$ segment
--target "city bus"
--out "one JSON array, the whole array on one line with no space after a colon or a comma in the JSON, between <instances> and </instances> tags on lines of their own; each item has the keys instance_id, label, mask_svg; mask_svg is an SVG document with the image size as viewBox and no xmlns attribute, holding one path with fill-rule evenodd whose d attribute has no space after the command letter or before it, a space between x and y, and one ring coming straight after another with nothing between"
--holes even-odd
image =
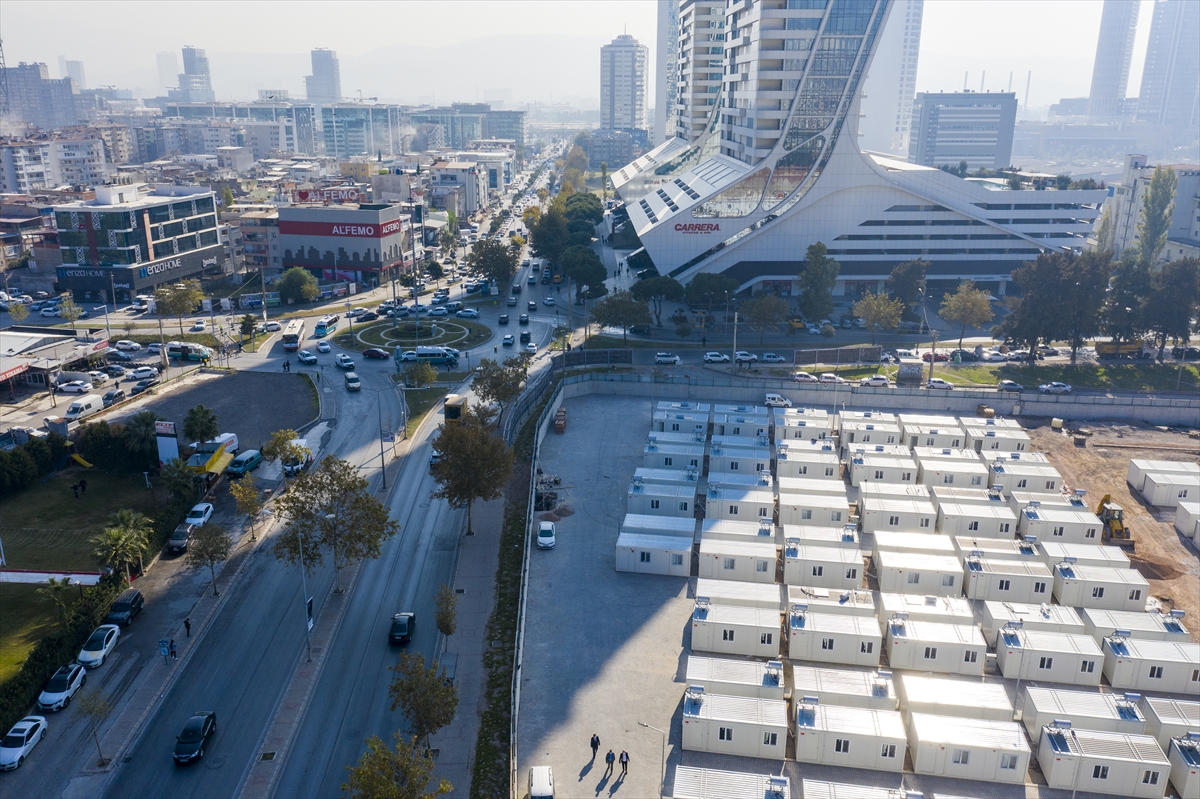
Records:
<instances>
[{"instance_id":1,"label":"city bus","mask_svg":"<svg viewBox=\"0 0 1200 799\"><path fill-rule=\"evenodd\" d=\"M465 412L468 406L468 397L464 395L454 394L448 394L445 399L443 409L444 419L446 424L461 424Z\"/></svg>"},{"instance_id":2,"label":"city bus","mask_svg":"<svg viewBox=\"0 0 1200 799\"><path fill-rule=\"evenodd\" d=\"M288 322L282 335L283 347L285 351L293 351L298 350L300 346L300 342L304 335L304 321L299 319L295 319Z\"/></svg>"},{"instance_id":3,"label":"city bus","mask_svg":"<svg viewBox=\"0 0 1200 799\"><path fill-rule=\"evenodd\" d=\"M339 317L336 313L324 316L318 320L314 333L314 337L321 339L337 330Z\"/></svg>"}]
</instances>

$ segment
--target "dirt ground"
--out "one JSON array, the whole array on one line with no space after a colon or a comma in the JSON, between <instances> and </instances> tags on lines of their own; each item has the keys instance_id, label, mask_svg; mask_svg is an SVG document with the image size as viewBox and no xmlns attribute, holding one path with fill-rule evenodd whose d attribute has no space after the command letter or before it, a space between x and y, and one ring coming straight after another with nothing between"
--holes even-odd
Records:
<instances>
[{"instance_id":1,"label":"dirt ground","mask_svg":"<svg viewBox=\"0 0 1200 799\"><path fill-rule=\"evenodd\" d=\"M1136 548L1131 557L1135 568L1150 582L1152 594L1161 599L1165 610L1176 608L1186 611L1184 622L1194 641L1200 642L1200 553L1191 541L1180 536L1173 526L1174 508L1154 508L1133 492L1126 479L1130 459L1200 461L1200 440L1189 438L1185 432L1169 431L1138 423L1087 423L1081 426L1093 432L1085 447L1076 447L1071 437L1043 423L1026 426L1035 450L1046 452L1071 489L1086 488L1088 502L1093 508L1106 493L1125 509L1125 524L1130 527Z\"/></svg>"}]
</instances>

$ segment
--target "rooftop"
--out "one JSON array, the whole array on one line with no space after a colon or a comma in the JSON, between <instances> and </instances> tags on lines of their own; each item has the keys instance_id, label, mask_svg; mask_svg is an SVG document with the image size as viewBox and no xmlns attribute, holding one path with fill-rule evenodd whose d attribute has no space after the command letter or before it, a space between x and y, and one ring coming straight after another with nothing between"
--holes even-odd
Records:
<instances>
[{"instance_id":1,"label":"rooftop","mask_svg":"<svg viewBox=\"0 0 1200 799\"><path fill-rule=\"evenodd\" d=\"M996 721L944 716L912 712L910 716L910 727L916 740L923 743L960 744L976 744L999 750L1030 752L1022 726L1015 722Z\"/></svg>"}]
</instances>

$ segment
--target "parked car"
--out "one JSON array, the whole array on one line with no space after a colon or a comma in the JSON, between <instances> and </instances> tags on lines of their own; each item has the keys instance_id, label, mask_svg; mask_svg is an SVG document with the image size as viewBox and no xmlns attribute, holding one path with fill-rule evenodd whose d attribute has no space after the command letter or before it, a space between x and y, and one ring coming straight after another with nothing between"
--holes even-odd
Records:
<instances>
[{"instance_id":1,"label":"parked car","mask_svg":"<svg viewBox=\"0 0 1200 799\"><path fill-rule=\"evenodd\" d=\"M927 389L950 390L954 389L954 384L941 378L933 378L927 381Z\"/></svg>"},{"instance_id":2,"label":"parked car","mask_svg":"<svg viewBox=\"0 0 1200 799\"><path fill-rule=\"evenodd\" d=\"M1042 345L1038 345L1037 350L1040 356L1048 356L1052 357L1060 355L1060 350L1052 346Z\"/></svg>"},{"instance_id":3,"label":"parked car","mask_svg":"<svg viewBox=\"0 0 1200 799\"><path fill-rule=\"evenodd\" d=\"M677 355L665 352L659 352L655 354L654 363L656 364L677 365L681 362L681 358Z\"/></svg>"},{"instance_id":4,"label":"parked car","mask_svg":"<svg viewBox=\"0 0 1200 799\"><path fill-rule=\"evenodd\" d=\"M542 549L551 549L555 547L556 543L555 526L553 522L543 521L539 523L537 539L537 548Z\"/></svg>"},{"instance_id":5,"label":"parked car","mask_svg":"<svg viewBox=\"0 0 1200 799\"><path fill-rule=\"evenodd\" d=\"M430 310L427 314L431 317L449 317L449 312L446 308L442 307L438 307Z\"/></svg>"},{"instance_id":6,"label":"parked car","mask_svg":"<svg viewBox=\"0 0 1200 799\"><path fill-rule=\"evenodd\" d=\"M216 731L216 714L212 711L200 711L193 714L185 724L176 741L173 751L173 759L178 764L183 764L202 759L204 754L205 743Z\"/></svg>"},{"instance_id":7,"label":"parked car","mask_svg":"<svg viewBox=\"0 0 1200 799\"><path fill-rule=\"evenodd\" d=\"M30 715L19 720L0 741L0 771L14 770L22 765L32 750L46 735L47 725L46 719L41 716Z\"/></svg>"},{"instance_id":8,"label":"parked car","mask_svg":"<svg viewBox=\"0 0 1200 799\"><path fill-rule=\"evenodd\" d=\"M51 306L43 307L40 311L40 317L61 317L61 312L57 307Z\"/></svg>"},{"instance_id":9,"label":"parked car","mask_svg":"<svg viewBox=\"0 0 1200 799\"><path fill-rule=\"evenodd\" d=\"M1039 392L1045 394L1068 394L1072 393L1073 389L1071 385L1057 381L1039 385Z\"/></svg>"},{"instance_id":10,"label":"parked car","mask_svg":"<svg viewBox=\"0 0 1200 799\"><path fill-rule=\"evenodd\" d=\"M113 624L105 624L98 627L85 642L77 657L77 662L87 668L96 668L100 666L115 647L120 637L120 628Z\"/></svg>"},{"instance_id":11,"label":"parked car","mask_svg":"<svg viewBox=\"0 0 1200 799\"><path fill-rule=\"evenodd\" d=\"M730 360L730 356L726 354L718 352L706 352L702 359L704 363L728 363Z\"/></svg>"},{"instance_id":12,"label":"parked car","mask_svg":"<svg viewBox=\"0 0 1200 799\"><path fill-rule=\"evenodd\" d=\"M202 527L211 517L213 513L214 507L210 502L195 504L187 514L185 521L197 527Z\"/></svg>"},{"instance_id":13,"label":"parked car","mask_svg":"<svg viewBox=\"0 0 1200 799\"><path fill-rule=\"evenodd\" d=\"M133 357L121 350L109 347L105 351L105 357L110 361L120 361L125 362L132 361Z\"/></svg>"},{"instance_id":14,"label":"parked car","mask_svg":"<svg viewBox=\"0 0 1200 799\"><path fill-rule=\"evenodd\" d=\"M859 382L860 386L890 387L890 379L884 375L877 375L862 378Z\"/></svg>"},{"instance_id":15,"label":"parked car","mask_svg":"<svg viewBox=\"0 0 1200 799\"><path fill-rule=\"evenodd\" d=\"M1024 391L1024 387L1023 385L1012 380L1000 380L997 386L998 391L1007 392L1020 393Z\"/></svg>"},{"instance_id":16,"label":"parked car","mask_svg":"<svg viewBox=\"0 0 1200 799\"><path fill-rule=\"evenodd\" d=\"M738 363L756 363L758 360L758 356L746 351L736 351L734 357L734 361Z\"/></svg>"},{"instance_id":17,"label":"parked car","mask_svg":"<svg viewBox=\"0 0 1200 799\"><path fill-rule=\"evenodd\" d=\"M793 373L792 377L793 381L800 383L815 383L819 382L817 377L806 371L798 371Z\"/></svg>"},{"instance_id":18,"label":"parked car","mask_svg":"<svg viewBox=\"0 0 1200 799\"><path fill-rule=\"evenodd\" d=\"M839 385L844 384L848 381L838 375L831 373L823 373L819 375L818 382L822 384L835 384Z\"/></svg>"},{"instance_id":19,"label":"parked car","mask_svg":"<svg viewBox=\"0 0 1200 799\"><path fill-rule=\"evenodd\" d=\"M38 698L37 704L38 710L49 711L56 711L68 707L73 697L86 682L86 669L78 664L72 663L61 667L55 672Z\"/></svg>"},{"instance_id":20,"label":"parked car","mask_svg":"<svg viewBox=\"0 0 1200 799\"><path fill-rule=\"evenodd\" d=\"M107 408L126 399L127 396L124 390L115 388L105 393L102 398L103 407Z\"/></svg>"},{"instance_id":21,"label":"parked car","mask_svg":"<svg viewBox=\"0 0 1200 799\"><path fill-rule=\"evenodd\" d=\"M513 334L507 334L503 336L502 342L502 346L512 346L515 341Z\"/></svg>"},{"instance_id":22,"label":"parked car","mask_svg":"<svg viewBox=\"0 0 1200 799\"><path fill-rule=\"evenodd\" d=\"M980 357L973 351L960 348L953 350L949 353L949 357L952 361L955 356L958 356L961 362L975 362L980 360Z\"/></svg>"},{"instance_id":23,"label":"parked car","mask_svg":"<svg viewBox=\"0 0 1200 799\"><path fill-rule=\"evenodd\" d=\"M126 379L135 381L158 377L159 373L158 368L153 366L143 366L130 371L126 375Z\"/></svg>"},{"instance_id":24,"label":"parked car","mask_svg":"<svg viewBox=\"0 0 1200 799\"><path fill-rule=\"evenodd\" d=\"M763 354L760 360L765 363L787 363L788 361L783 357L772 352L768 352Z\"/></svg>"},{"instance_id":25,"label":"parked car","mask_svg":"<svg viewBox=\"0 0 1200 799\"><path fill-rule=\"evenodd\" d=\"M138 381L132 388L129 393L130 396L136 396L146 391L161 382L159 378L155 377Z\"/></svg>"},{"instance_id":26,"label":"parked car","mask_svg":"<svg viewBox=\"0 0 1200 799\"><path fill-rule=\"evenodd\" d=\"M994 350L987 350L978 358L983 362L1004 362L1008 360L1007 356L1004 354Z\"/></svg>"},{"instance_id":27,"label":"parked car","mask_svg":"<svg viewBox=\"0 0 1200 799\"><path fill-rule=\"evenodd\" d=\"M115 342L115 349L122 351L140 351L142 348L141 344L128 340L119 340Z\"/></svg>"},{"instance_id":28,"label":"parked car","mask_svg":"<svg viewBox=\"0 0 1200 799\"><path fill-rule=\"evenodd\" d=\"M764 404L768 407L780 407L789 408L793 406L790 400L778 393L766 393Z\"/></svg>"},{"instance_id":29,"label":"parked car","mask_svg":"<svg viewBox=\"0 0 1200 799\"><path fill-rule=\"evenodd\" d=\"M379 320L379 314L373 311L367 311L358 317L357 321L364 323Z\"/></svg>"},{"instance_id":30,"label":"parked car","mask_svg":"<svg viewBox=\"0 0 1200 799\"><path fill-rule=\"evenodd\" d=\"M301 363L308 364L317 364L317 358L315 354L307 350L300 350L297 354L297 358Z\"/></svg>"},{"instance_id":31,"label":"parked car","mask_svg":"<svg viewBox=\"0 0 1200 799\"><path fill-rule=\"evenodd\" d=\"M91 391L94 387L92 383L79 380L75 380L58 385L56 390L60 393L69 394L85 394Z\"/></svg>"},{"instance_id":32,"label":"parked car","mask_svg":"<svg viewBox=\"0 0 1200 799\"><path fill-rule=\"evenodd\" d=\"M316 346L319 353L327 353L331 352L331 346L329 341L323 339L318 341Z\"/></svg>"},{"instance_id":33,"label":"parked car","mask_svg":"<svg viewBox=\"0 0 1200 799\"><path fill-rule=\"evenodd\" d=\"M263 459L260 451L252 449L243 451L236 456L225 471L232 477L239 477L257 468L261 465Z\"/></svg>"},{"instance_id":34,"label":"parked car","mask_svg":"<svg viewBox=\"0 0 1200 799\"><path fill-rule=\"evenodd\" d=\"M392 618L389 630L388 638L389 644L405 644L410 642L415 626L415 613L411 612L402 612L394 614Z\"/></svg>"},{"instance_id":35,"label":"parked car","mask_svg":"<svg viewBox=\"0 0 1200 799\"><path fill-rule=\"evenodd\" d=\"M184 522L177 525L168 542L168 547L171 552L181 552L186 551L196 528L192 523Z\"/></svg>"},{"instance_id":36,"label":"parked car","mask_svg":"<svg viewBox=\"0 0 1200 799\"><path fill-rule=\"evenodd\" d=\"M934 354L927 351L921 354L922 361L929 363L932 357L937 362L945 362L949 361L949 356L940 351Z\"/></svg>"},{"instance_id":37,"label":"parked car","mask_svg":"<svg viewBox=\"0 0 1200 799\"><path fill-rule=\"evenodd\" d=\"M351 370L355 368L355 364L351 357L343 353L340 353L335 358L335 364L340 368L348 370Z\"/></svg>"},{"instance_id":38,"label":"parked car","mask_svg":"<svg viewBox=\"0 0 1200 799\"><path fill-rule=\"evenodd\" d=\"M89 371L88 373L90 382L95 386L98 387L108 382L110 376L103 371Z\"/></svg>"},{"instance_id":39,"label":"parked car","mask_svg":"<svg viewBox=\"0 0 1200 799\"><path fill-rule=\"evenodd\" d=\"M361 353L365 358L385 360L391 357L387 351L379 348L368 348Z\"/></svg>"},{"instance_id":40,"label":"parked car","mask_svg":"<svg viewBox=\"0 0 1200 799\"><path fill-rule=\"evenodd\" d=\"M149 354L157 355L161 354L164 345L160 342L152 342L147 345L146 349Z\"/></svg>"}]
</instances>

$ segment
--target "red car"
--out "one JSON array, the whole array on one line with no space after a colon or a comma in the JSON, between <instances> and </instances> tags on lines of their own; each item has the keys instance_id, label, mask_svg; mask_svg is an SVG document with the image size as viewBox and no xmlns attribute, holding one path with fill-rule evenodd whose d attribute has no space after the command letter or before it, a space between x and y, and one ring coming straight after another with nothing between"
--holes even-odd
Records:
<instances>
[{"instance_id":1,"label":"red car","mask_svg":"<svg viewBox=\"0 0 1200 799\"><path fill-rule=\"evenodd\" d=\"M936 360L936 362L945 362L949 360L949 356L941 352L938 352L933 356ZM928 363L931 359L931 354L928 352L924 352L921 357L923 361Z\"/></svg>"},{"instance_id":2,"label":"red car","mask_svg":"<svg viewBox=\"0 0 1200 799\"><path fill-rule=\"evenodd\" d=\"M387 359L391 357L387 351L377 348L370 348L362 352L363 356L370 359Z\"/></svg>"}]
</instances>

